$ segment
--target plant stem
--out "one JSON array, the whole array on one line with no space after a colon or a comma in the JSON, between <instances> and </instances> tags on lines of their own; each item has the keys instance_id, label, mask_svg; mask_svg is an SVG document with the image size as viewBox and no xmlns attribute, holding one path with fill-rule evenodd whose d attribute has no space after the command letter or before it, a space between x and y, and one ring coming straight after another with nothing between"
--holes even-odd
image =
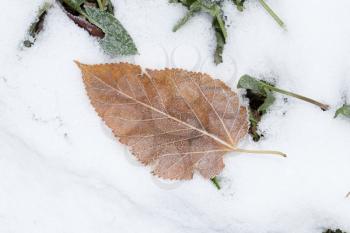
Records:
<instances>
[{"instance_id":1,"label":"plant stem","mask_svg":"<svg viewBox=\"0 0 350 233\"><path fill-rule=\"evenodd\" d=\"M104 6L102 2L100 1L102 0L97 0L98 5L101 10L103 11L104 10Z\"/></svg>"},{"instance_id":2,"label":"plant stem","mask_svg":"<svg viewBox=\"0 0 350 233\"><path fill-rule=\"evenodd\" d=\"M279 151L265 150L250 150L237 148L232 151L237 152L245 153L256 154L265 154L278 155L283 157L287 157L288 156L284 153Z\"/></svg>"},{"instance_id":3,"label":"plant stem","mask_svg":"<svg viewBox=\"0 0 350 233\"><path fill-rule=\"evenodd\" d=\"M264 85L268 88L273 91L278 92L282 94L283 94L294 97L299 99L310 103L315 105L319 107L324 111L328 110L329 109L329 105L324 104L307 97L297 94L288 91L282 90L284 89L279 89L279 88L268 85Z\"/></svg>"},{"instance_id":4,"label":"plant stem","mask_svg":"<svg viewBox=\"0 0 350 233\"><path fill-rule=\"evenodd\" d=\"M218 190L222 189L221 188L221 187L218 181L216 176L212 178L211 177L211 181Z\"/></svg>"},{"instance_id":5,"label":"plant stem","mask_svg":"<svg viewBox=\"0 0 350 233\"><path fill-rule=\"evenodd\" d=\"M280 27L284 28L285 24L284 23L278 16L268 5L264 0L259 0L260 3L264 8L272 17L279 25Z\"/></svg>"},{"instance_id":6,"label":"plant stem","mask_svg":"<svg viewBox=\"0 0 350 233\"><path fill-rule=\"evenodd\" d=\"M225 24L221 17L217 16L219 17L216 17L217 21L222 32L225 40L226 42L227 37L227 33L226 29Z\"/></svg>"}]
</instances>

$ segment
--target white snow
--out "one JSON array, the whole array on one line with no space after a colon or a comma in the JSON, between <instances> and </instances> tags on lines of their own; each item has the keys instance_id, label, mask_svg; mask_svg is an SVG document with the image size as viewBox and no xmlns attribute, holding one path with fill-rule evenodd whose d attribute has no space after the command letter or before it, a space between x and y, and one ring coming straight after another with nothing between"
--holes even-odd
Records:
<instances>
[{"instance_id":1,"label":"white snow","mask_svg":"<svg viewBox=\"0 0 350 233\"><path fill-rule=\"evenodd\" d=\"M350 103L350 1L302 0L267 1L286 23L288 30L282 30L256 1L248 1L246 10L240 14L230 3L224 4L229 26L229 37L224 53L224 63L216 67L212 61L215 40L208 15L197 16L175 34L170 29L186 10L179 5L168 4L166 0L114 0L117 16L133 37L141 55L135 57L111 59L101 51L96 40L74 24L56 6L50 11L45 26L34 47L21 51L18 46L42 0L1 0L0 30L0 233L50 233L175 232L302 233L321 233L324 228L340 228L350 233L350 199L344 197L350 190L350 121L343 118L333 119L335 109L343 104L345 94ZM83 86L80 72L74 63L75 59L85 63L130 61L148 68L179 67L208 73L225 81L234 89L240 75L247 73L260 77L275 79L280 87L311 97L331 105L332 110L324 112L312 105L290 98L285 104L281 95L261 124L266 137L258 144L247 138L239 147L282 150L288 154L287 160L271 156L238 154L232 153L225 158L226 167L220 177L223 190L217 191L211 183L196 175L192 181L171 183L152 177L148 168L139 165L121 144L115 140L91 107Z\"/></svg>"}]
</instances>

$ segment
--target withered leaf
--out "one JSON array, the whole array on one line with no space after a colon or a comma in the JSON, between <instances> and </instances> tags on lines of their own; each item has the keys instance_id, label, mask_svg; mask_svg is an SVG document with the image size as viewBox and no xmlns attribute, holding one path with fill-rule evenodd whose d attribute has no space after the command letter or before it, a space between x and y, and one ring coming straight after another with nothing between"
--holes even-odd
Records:
<instances>
[{"instance_id":1,"label":"withered leaf","mask_svg":"<svg viewBox=\"0 0 350 233\"><path fill-rule=\"evenodd\" d=\"M45 19L47 14L49 10L52 6L52 4L48 2L44 2L40 7L38 10L36 17L32 23L31 24L27 32L26 38L24 40L22 44L26 47L30 47L33 45L37 38L38 34L42 31Z\"/></svg>"},{"instance_id":2,"label":"withered leaf","mask_svg":"<svg viewBox=\"0 0 350 233\"><path fill-rule=\"evenodd\" d=\"M86 65L76 62L83 73L83 79L90 101L98 114L112 130L121 143L126 144L139 161L145 165L150 165L153 170L153 174L160 177L170 179L191 179L196 170L205 178L212 178L221 172L224 167L223 158L224 154L235 149L240 139L246 135L248 130L248 120L246 108L240 105L238 95L220 80L215 80L206 74L190 72L180 69L150 70L151 69L142 70L140 66L122 63L116 64Z\"/></svg>"}]
</instances>

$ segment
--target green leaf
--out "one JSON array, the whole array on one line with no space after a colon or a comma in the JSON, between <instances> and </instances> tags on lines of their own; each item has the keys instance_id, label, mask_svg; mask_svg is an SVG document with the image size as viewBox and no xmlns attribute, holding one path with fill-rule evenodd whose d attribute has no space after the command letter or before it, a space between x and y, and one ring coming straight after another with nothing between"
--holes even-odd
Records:
<instances>
[{"instance_id":1,"label":"green leaf","mask_svg":"<svg viewBox=\"0 0 350 233\"><path fill-rule=\"evenodd\" d=\"M243 88L247 90L246 96L249 100L249 106L251 113L251 119L254 119L258 123L262 115L265 114L269 107L274 103L275 99L272 92L276 92L296 98L320 107L324 111L329 110L329 105L321 103L310 98L291 92L278 88L273 85L261 80L258 80L248 75L243 75L240 79L237 85L238 88ZM251 123L252 126L252 120Z\"/></svg>"},{"instance_id":2,"label":"green leaf","mask_svg":"<svg viewBox=\"0 0 350 233\"><path fill-rule=\"evenodd\" d=\"M348 105L344 104L341 108L337 109L336 113L335 114L334 118L338 117L340 115L344 115L342 116L349 117L350 119L350 105Z\"/></svg>"},{"instance_id":3,"label":"green leaf","mask_svg":"<svg viewBox=\"0 0 350 233\"><path fill-rule=\"evenodd\" d=\"M238 10L242 12L244 9L244 4L245 0L232 0L232 2L236 5L237 9Z\"/></svg>"},{"instance_id":4,"label":"green leaf","mask_svg":"<svg viewBox=\"0 0 350 233\"><path fill-rule=\"evenodd\" d=\"M258 122L259 124L261 117L260 115L256 110L253 114L253 112L249 107L248 115L249 113L249 123L250 121L249 133L252 137L255 142L259 141L260 139L263 135L259 134L258 131Z\"/></svg>"},{"instance_id":5,"label":"green leaf","mask_svg":"<svg viewBox=\"0 0 350 233\"><path fill-rule=\"evenodd\" d=\"M180 19L173 28L174 33L176 31L184 25L193 17L195 13L200 12L204 12L210 14L213 18L212 26L215 31L216 43L216 49L214 55L214 61L216 65L222 62L222 55L225 42L226 44L227 33L221 3L222 5L222 1L204 0L170 0L169 3L180 3L189 9L185 16Z\"/></svg>"},{"instance_id":6,"label":"green leaf","mask_svg":"<svg viewBox=\"0 0 350 233\"><path fill-rule=\"evenodd\" d=\"M131 37L118 20L114 16L109 13L96 8L90 7L85 7L86 14L89 21L97 26L105 33L105 37L100 40L100 44L106 53L112 56L123 55L132 55L137 54L137 49Z\"/></svg>"},{"instance_id":7,"label":"green leaf","mask_svg":"<svg viewBox=\"0 0 350 233\"><path fill-rule=\"evenodd\" d=\"M180 3L185 6L187 7L191 7L189 6L198 0L169 0L170 3Z\"/></svg>"},{"instance_id":8,"label":"green leaf","mask_svg":"<svg viewBox=\"0 0 350 233\"><path fill-rule=\"evenodd\" d=\"M82 11L81 10L81 7L80 9L81 5L87 0L63 0L64 3L68 5L71 9L76 10L78 12ZM61 1L62 3L62 0Z\"/></svg>"},{"instance_id":9,"label":"green leaf","mask_svg":"<svg viewBox=\"0 0 350 233\"><path fill-rule=\"evenodd\" d=\"M106 8L107 12L113 15L114 15L114 7L111 1L112 0L107 0L106 3Z\"/></svg>"},{"instance_id":10,"label":"green leaf","mask_svg":"<svg viewBox=\"0 0 350 233\"><path fill-rule=\"evenodd\" d=\"M326 233L347 233L342 231L343 230L338 229L334 230L336 231L329 229L323 232Z\"/></svg>"},{"instance_id":11,"label":"green leaf","mask_svg":"<svg viewBox=\"0 0 350 233\"><path fill-rule=\"evenodd\" d=\"M275 98L273 94L274 93L269 90L270 89L265 89L265 94L266 92L265 98L263 104L259 107L257 111L263 113L261 114L265 114L271 105L275 102Z\"/></svg>"},{"instance_id":12,"label":"green leaf","mask_svg":"<svg viewBox=\"0 0 350 233\"><path fill-rule=\"evenodd\" d=\"M227 34L225 25L224 20L222 8L221 3L221 1L215 2L216 1L204 0L197 0L196 2L191 5L191 9L199 11L200 10L204 12L209 13L215 20L216 18L217 24L218 24L225 39L227 38Z\"/></svg>"},{"instance_id":13,"label":"green leaf","mask_svg":"<svg viewBox=\"0 0 350 233\"><path fill-rule=\"evenodd\" d=\"M215 30L216 42L216 47L214 55L214 63L217 64L222 63L223 59L222 58L222 54L224 49L225 41L225 37L223 33L217 20L215 18L213 21L213 26Z\"/></svg>"},{"instance_id":14,"label":"green leaf","mask_svg":"<svg viewBox=\"0 0 350 233\"><path fill-rule=\"evenodd\" d=\"M266 96L266 89L268 85L268 84L264 82L252 77L248 75L243 75L240 79L237 85L238 88L242 88L251 90L258 94Z\"/></svg>"},{"instance_id":15,"label":"green leaf","mask_svg":"<svg viewBox=\"0 0 350 233\"><path fill-rule=\"evenodd\" d=\"M266 95L266 93L265 93L267 90L276 92L296 98L320 107L323 111L325 111L329 109L329 105L321 103L313 99L288 91L278 88L264 81L258 80L248 75L245 75L240 78L238 85L238 88L243 88L250 89L261 95Z\"/></svg>"},{"instance_id":16,"label":"green leaf","mask_svg":"<svg viewBox=\"0 0 350 233\"><path fill-rule=\"evenodd\" d=\"M46 15L48 11L52 6L52 4L48 2L44 2L40 7L33 22L31 24L28 30L27 29L27 34L23 42L23 46L27 47L31 47L34 43L37 37L37 36L41 31L42 30L45 18Z\"/></svg>"},{"instance_id":17,"label":"green leaf","mask_svg":"<svg viewBox=\"0 0 350 233\"><path fill-rule=\"evenodd\" d=\"M249 118L250 124L249 133L252 137L254 141L259 141L263 135L258 132L258 125L263 115L266 114L270 106L275 102L275 98L272 91L267 87L273 87L273 86L263 81L258 80L248 75L243 75L240 79L237 85L238 88L243 88L247 90L246 96L249 100Z\"/></svg>"}]
</instances>

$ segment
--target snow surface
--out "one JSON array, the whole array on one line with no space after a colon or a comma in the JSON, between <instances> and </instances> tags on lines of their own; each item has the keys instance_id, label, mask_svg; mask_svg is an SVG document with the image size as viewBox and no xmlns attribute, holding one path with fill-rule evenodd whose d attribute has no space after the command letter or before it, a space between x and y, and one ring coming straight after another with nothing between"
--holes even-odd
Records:
<instances>
[{"instance_id":1,"label":"snow surface","mask_svg":"<svg viewBox=\"0 0 350 233\"><path fill-rule=\"evenodd\" d=\"M172 26L186 11L181 5L168 4L166 0L114 0L117 16L133 37L141 55L112 60L101 51L96 40L75 25L55 6L48 15L44 31L32 48L21 51L18 46L42 0L1 0L0 29L0 232L52 233L167 232L306 233L320 233L325 228L341 228L350 233L350 199L344 197L350 190L350 121L343 118L333 119L334 110L347 98L350 103L350 0L301 0L267 1L285 22L288 30L281 30L256 1L248 1L246 12L240 13L229 3L225 4L225 12L228 18L228 42L225 48L223 65L215 66L212 61L215 40L208 15L197 16L175 34L171 30ZM196 175L192 181L171 183L151 177L148 168L140 166L127 151L124 146L117 143L91 107L84 90L80 72L74 63L74 59L87 63L128 61L150 68L177 67L206 72L225 81L234 89L239 76L245 73L276 80L279 86L314 98L332 105L332 110L324 112L312 105L290 98L286 104L278 94L278 100L260 125L266 136L259 144L248 138L239 147L282 150L288 154L287 159L270 156L238 154L232 153L225 158L226 167L219 179L224 189L217 191L211 183Z\"/></svg>"}]
</instances>

